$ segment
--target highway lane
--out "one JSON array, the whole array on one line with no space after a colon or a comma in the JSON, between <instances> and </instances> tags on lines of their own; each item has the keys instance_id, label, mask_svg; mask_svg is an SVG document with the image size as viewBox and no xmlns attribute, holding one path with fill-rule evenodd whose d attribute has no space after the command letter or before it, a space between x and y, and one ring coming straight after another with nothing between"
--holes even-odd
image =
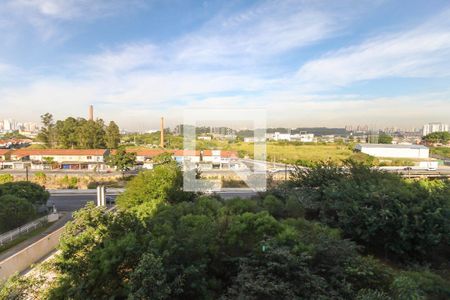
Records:
<instances>
[{"instance_id":1,"label":"highway lane","mask_svg":"<svg viewBox=\"0 0 450 300\"><path fill-rule=\"evenodd\" d=\"M72 212L77 210L85 206L88 202L92 202L96 203L97 199L96 191L94 190L93 192L87 193L84 191L78 192L74 191L73 193L64 193L58 192L60 193L51 192L50 198L47 202L47 206L51 207L54 204L57 210L62 211ZM115 199L118 195L112 195L106 194Z\"/></svg>"},{"instance_id":2,"label":"highway lane","mask_svg":"<svg viewBox=\"0 0 450 300\"><path fill-rule=\"evenodd\" d=\"M72 212L77 210L85 206L89 201L96 203L97 195L95 190L50 190L50 197L47 203L47 205L51 207L54 204L57 210L60 211ZM235 189L232 188L228 189L224 189L215 193L220 196L224 199L229 199L238 197L246 199L257 195L257 192L249 189L248 190L242 189ZM107 190L107 196L115 199L123 190L121 189L112 189L108 192Z\"/></svg>"}]
</instances>

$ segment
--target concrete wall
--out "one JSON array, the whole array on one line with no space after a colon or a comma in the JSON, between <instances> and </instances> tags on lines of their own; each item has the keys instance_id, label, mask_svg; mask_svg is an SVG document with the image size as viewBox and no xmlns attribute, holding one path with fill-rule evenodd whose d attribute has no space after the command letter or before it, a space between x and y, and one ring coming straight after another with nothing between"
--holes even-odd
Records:
<instances>
[{"instance_id":1,"label":"concrete wall","mask_svg":"<svg viewBox=\"0 0 450 300\"><path fill-rule=\"evenodd\" d=\"M60 237L64 230L64 227L59 229L41 239L33 244L0 262L0 281L6 280L8 278L12 275L17 272L22 272L27 269L33 264L37 262L53 251L57 246L59 242Z\"/></svg>"}]
</instances>

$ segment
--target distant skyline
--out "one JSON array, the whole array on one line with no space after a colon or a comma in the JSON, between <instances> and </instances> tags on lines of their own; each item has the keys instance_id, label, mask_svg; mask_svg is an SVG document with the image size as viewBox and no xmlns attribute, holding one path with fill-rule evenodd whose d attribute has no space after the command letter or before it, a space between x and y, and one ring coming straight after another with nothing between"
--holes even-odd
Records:
<instances>
[{"instance_id":1,"label":"distant skyline","mask_svg":"<svg viewBox=\"0 0 450 300\"><path fill-rule=\"evenodd\" d=\"M182 110L196 108L220 109L247 108L264 108L268 110L268 127L342 127L349 125L366 124L375 128L394 127L417 128L431 122L450 123L450 3L446 1L389 1L385 0L325 1L207 1L171 0L167 1L121 0L2 0L0 7L0 118L36 122L43 113L51 112L57 120L69 116L87 117L90 103L95 106L95 117L117 121L121 127L133 130L158 128L159 117L164 116L169 127L182 123Z\"/></svg>"}]
</instances>

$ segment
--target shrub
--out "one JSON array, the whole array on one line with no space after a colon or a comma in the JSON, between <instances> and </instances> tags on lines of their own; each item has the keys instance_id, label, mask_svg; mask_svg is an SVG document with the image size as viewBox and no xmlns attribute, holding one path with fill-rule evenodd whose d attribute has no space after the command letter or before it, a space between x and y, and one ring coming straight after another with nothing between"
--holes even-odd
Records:
<instances>
[{"instance_id":1,"label":"shrub","mask_svg":"<svg viewBox=\"0 0 450 300\"><path fill-rule=\"evenodd\" d=\"M13 182L14 180L14 179L13 175L9 174L0 174L0 184L8 183L9 182Z\"/></svg>"},{"instance_id":2,"label":"shrub","mask_svg":"<svg viewBox=\"0 0 450 300\"><path fill-rule=\"evenodd\" d=\"M11 182L0 185L0 195L13 195L26 200L35 205L41 205L46 203L50 195L44 188L37 184L31 182L21 181L19 182Z\"/></svg>"},{"instance_id":3,"label":"shrub","mask_svg":"<svg viewBox=\"0 0 450 300\"><path fill-rule=\"evenodd\" d=\"M24 224L33 219L36 215L36 211L32 204L28 201L13 195L4 195L0 197L0 231L7 231L19 227Z\"/></svg>"}]
</instances>

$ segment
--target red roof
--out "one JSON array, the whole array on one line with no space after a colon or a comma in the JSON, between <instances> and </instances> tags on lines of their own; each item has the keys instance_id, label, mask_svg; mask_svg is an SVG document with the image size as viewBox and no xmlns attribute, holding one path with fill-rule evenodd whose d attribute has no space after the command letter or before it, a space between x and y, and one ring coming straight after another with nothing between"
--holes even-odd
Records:
<instances>
[{"instance_id":1,"label":"red roof","mask_svg":"<svg viewBox=\"0 0 450 300\"><path fill-rule=\"evenodd\" d=\"M11 150L9 149L0 149L0 155L4 155L8 154Z\"/></svg>"},{"instance_id":2,"label":"red roof","mask_svg":"<svg viewBox=\"0 0 450 300\"><path fill-rule=\"evenodd\" d=\"M26 149L22 149L14 150L10 153L17 156L22 157L32 155L39 155L46 156L44 155L57 156L55 155L62 156L104 156L107 150L103 149Z\"/></svg>"},{"instance_id":3,"label":"red roof","mask_svg":"<svg viewBox=\"0 0 450 300\"><path fill-rule=\"evenodd\" d=\"M171 153L175 156L200 156L201 151L203 156L212 156L213 150L202 150L204 151L196 150L182 150L148 149L138 149L140 150L127 149L127 152L134 153L138 154L136 156L154 157L161 154L166 153ZM220 150L219 149L221 157L232 158L238 158L238 154L236 151ZM112 154L116 154L116 150L112 150Z\"/></svg>"}]
</instances>

